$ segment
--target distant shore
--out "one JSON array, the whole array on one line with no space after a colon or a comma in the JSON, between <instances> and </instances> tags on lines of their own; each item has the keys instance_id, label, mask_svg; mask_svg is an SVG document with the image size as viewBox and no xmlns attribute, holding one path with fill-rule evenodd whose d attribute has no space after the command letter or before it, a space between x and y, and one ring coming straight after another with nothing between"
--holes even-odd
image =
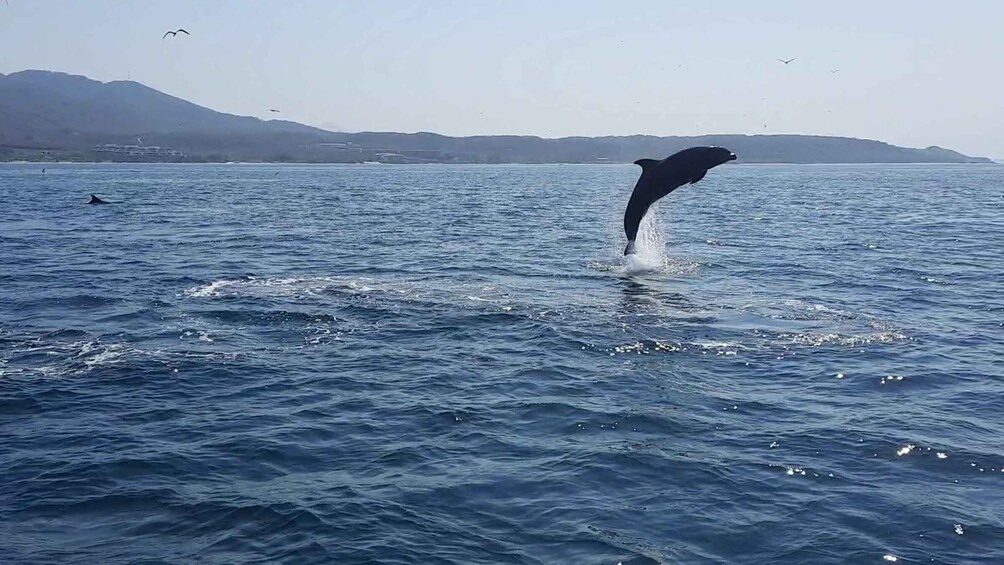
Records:
<instances>
[{"instance_id":1,"label":"distant shore","mask_svg":"<svg viewBox=\"0 0 1004 565\"><path fill-rule=\"evenodd\" d=\"M0 166L7 165L161 165L324 165L351 166L396 166L409 165L413 166L438 165L448 165L468 167L479 166L517 165L526 167L533 166L547 166L560 165L564 166L635 165L629 162L612 162L608 161L592 163L569 162L539 163L514 162L510 163L444 163L433 162L415 163L372 162L358 163L346 163L303 161L26 161L0 161ZM948 163L935 161L927 162L885 162L877 161L840 163L830 162L805 163L776 161L739 161L725 165L731 167L738 165L905 165L932 165L999 166L1004 165L1004 160L992 160L980 163Z\"/></svg>"},{"instance_id":2,"label":"distant shore","mask_svg":"<svg viewBox=\"0 0 1004 565\"><path fill-rule=\"evenodd\" d=\"M53 71L27 70L0 76L0 160L38 162L69 161L83 163L112 162L272 163L501 164L574 164L630 163L640 158L663 158L688 147L710 145L728 147L745 163L833 164L876 163L991 163L991 159L967 155L941 146L903 147L872 139L829 135L761 132L690 135L651 135L647 134L544 137L533 135L482 135L452 136L423 131L409 133L389 131L336 132L290 121L234 115L210 109L132 81L104 82Z\"/></svg>"}]
</instances>

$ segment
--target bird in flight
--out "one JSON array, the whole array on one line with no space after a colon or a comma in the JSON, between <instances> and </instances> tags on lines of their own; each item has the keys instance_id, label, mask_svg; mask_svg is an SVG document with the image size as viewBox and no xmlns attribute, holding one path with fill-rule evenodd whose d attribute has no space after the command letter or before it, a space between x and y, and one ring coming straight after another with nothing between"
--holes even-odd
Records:
<instances>
[{"instance_id":1,"label":"bird in flight","mask_svg":"<svg viewBox=\"0 0 1004 565\"><path fill-rule=\"evenodd\" d=\"M162 37L162 39L165 39L169 34L173 37L177 35L177 33L183 33L187 35L192 35L184 29L180 29L173 31L167 31Z\"/></svg>"},{"instance_id":2,"label":"bird in flight","mask_svg":"<svg viewBox=\"0 0 1004 565\"><path fill-rule=\"evenodd\" d=\"M835 74L839 72L837 69L831 69L830 72L831 74Z\"/></svg>"},{"instance_id":3,"label":"bird in flight","mask_svg":"<svg viewBox=\"0 0 1004 565\"><path fill-rule=\"evenodd\" d=\"M795 58L793 58L786 60L778 58L777 60L785 64L786 65L790 64L793 61L797 59Z\"/></svg>"},{"instance_id":4,"label":"bird in flight","mask_svg":"<svg viewBox=\"0 0 1004 565\"><path fill-rule=\"evenodd\" d=\"M281 112L277 109L269 109L270 112L275 113L279 113Z\"/></svg>"}]
</instances>

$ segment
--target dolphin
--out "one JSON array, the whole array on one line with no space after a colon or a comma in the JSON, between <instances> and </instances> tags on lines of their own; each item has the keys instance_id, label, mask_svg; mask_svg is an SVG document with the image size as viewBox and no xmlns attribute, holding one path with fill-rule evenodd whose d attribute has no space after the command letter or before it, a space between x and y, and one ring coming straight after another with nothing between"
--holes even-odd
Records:
<instances>
[{"instance_id":1,"label":"dolphin","mask_svg":"<svg viewBox=\"0 0 1004 565\"><path fill-rule=\"evenodd\" d=\"M710 169L737 158L733 152L723 147L699 146L685 149L662 160L641 159L634 162L642 168L642 173L635 186L626 209L624 217L624 227L628 242L623 255L635 254L635 241L640 223L651 205L677 188L700 181Z\"/></svg>"},{"instance_id":2,"label":"dolphin","mask_svg":"<svg viewBox=\"0 0 1004 565\"><path fill-rule=\"evenodd\" d=\"M97 196L93 194L90 194L90 200L86 203L95 205L98 204L109 204L109 202L103 200Z\"/></svg>"}]
</instances>

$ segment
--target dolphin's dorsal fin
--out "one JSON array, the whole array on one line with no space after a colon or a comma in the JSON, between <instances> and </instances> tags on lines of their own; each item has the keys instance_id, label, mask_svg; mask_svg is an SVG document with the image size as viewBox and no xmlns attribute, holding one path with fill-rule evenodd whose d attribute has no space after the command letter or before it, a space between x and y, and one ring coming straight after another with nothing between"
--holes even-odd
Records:
<instances>
[{"instance_id":1,"label":"dolphin's dorsal fin","mask_svg":"<svg viewBox=\"0 0 1004 565\"><path fill-rule=\"evenodd\" d=\"M653 159L641 159L636 161L633 163L642 167L643 173L647 172L657 166L660 161Z\"/></svg>"}]
</instances>

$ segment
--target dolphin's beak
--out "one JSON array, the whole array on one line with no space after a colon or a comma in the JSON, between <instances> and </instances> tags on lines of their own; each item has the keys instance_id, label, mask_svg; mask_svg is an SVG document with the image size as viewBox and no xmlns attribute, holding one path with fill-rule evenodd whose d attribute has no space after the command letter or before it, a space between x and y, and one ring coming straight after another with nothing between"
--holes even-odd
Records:
<instances>
[{"instance_id":1,"label":"dolphin's beak","mask_svg":"<svg viewBox=\"0 0 1004 565\"><path fill-rule=\"evenodd\" d=\"M729 159L728 159L729 161L738 159L735 153L730 153Z\"/></svg>"}]
</instances>

